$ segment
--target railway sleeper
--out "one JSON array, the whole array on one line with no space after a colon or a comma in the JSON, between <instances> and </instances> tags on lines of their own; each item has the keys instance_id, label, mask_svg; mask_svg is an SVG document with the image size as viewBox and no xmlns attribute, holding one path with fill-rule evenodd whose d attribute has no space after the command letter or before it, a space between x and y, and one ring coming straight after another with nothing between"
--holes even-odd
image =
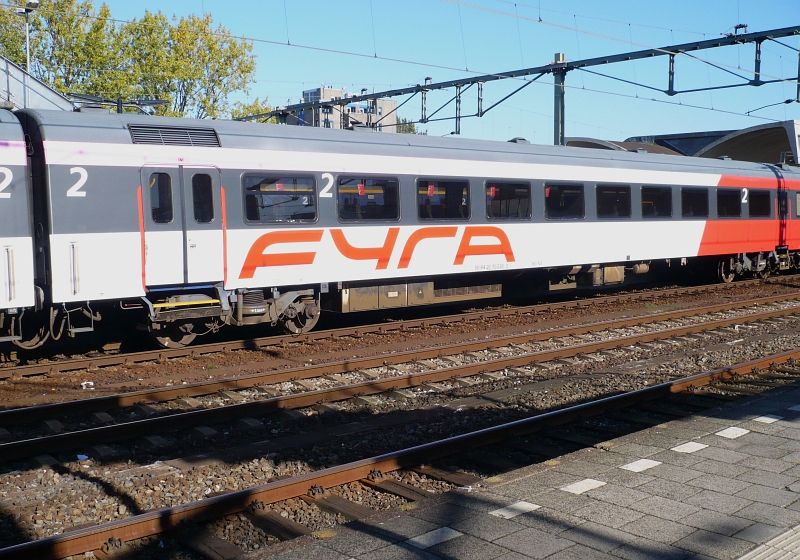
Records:
<instances>
[{"instance_id":1,"label":"railway sleeper","mask_svg":"<svg viewBox=\"0 0 800 560\"><path fill-rule=\"evenodd\" d=\"M313 532L307 527L282 516L278 513L274 511L253 507L255 501L245 515L254 526L275 537L282 541L291 540L298 537L311 534Z\"/></svg>"},{"instance_id":2,"label":"railway sleeper","mask_svg":"<svg viewBox=\"0 0 800 560\"><path fill-rule=\"evenodd\" d=\"M413 471L433 479L453 484L457 486L467 487L480 484L482 479L473 475L466 473L436 468L431 466L421 466L410 469Z\"/></svg>"},{"instance_id":3,"label":"railway sleeper","mask_svg":"<svg viewBox=\"0 0 800 560\"><path fill-rule=\"evenodd\" d=\"M384 479L374 480L371 478L365 478L360 480L362 484L373 489L398 496L411 501L418 501L436 495L429 491L424 490L404 482L391 479Z\"/></svg>"},{"instance_id":4,"label":"railway sleeper","mask_svg":"<svg viewBox=\"0 0 800 560\"><path fill-rule=\"evenodd\" d=\"M336 495L330 494L325 495L304 495L300 497L307 503L315 505L321 510L335 515L340 514L350 521L355 520L363 519L374 514L375 510L361 504L356 503Z\"/></svg>"},{"instance_id":5,"label":"railway sleeper","mask_svg":"<svg viewBox=\"0 0 800 560\"><path fill-rule=\"evenodd\" d=\"M205 529L192 529L178 531L175 536L177 541L186 548L204 558L218 560L232 560L243 554L243 550L239 548L229 541L222 539L211 534Z\"/></svg>"}]
</instances>

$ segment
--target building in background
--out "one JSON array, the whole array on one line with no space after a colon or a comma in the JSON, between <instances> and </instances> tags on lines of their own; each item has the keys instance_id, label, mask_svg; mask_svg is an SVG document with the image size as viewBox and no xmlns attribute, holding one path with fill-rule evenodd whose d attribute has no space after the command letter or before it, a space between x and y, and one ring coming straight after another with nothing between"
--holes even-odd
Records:
<instances>
[{"instance_id":1,"label":"building in background","mask_svg":"<svg viewBox=\"0 0 800 560\"><path fill-rule=\"evenodd\" d=\"M294 114L287 115L286 124L304 126L339 129L355 126L366 126L380 132L396 132L396 125L397 117L395 113L397 102L390 99L378 99L351 103L341 106L306 109ZM337 89L323 85L322 87L303 91L302 102L326 101L356 96L356 94L348 94L342 89Z\"/></svg>"}]
</instances>

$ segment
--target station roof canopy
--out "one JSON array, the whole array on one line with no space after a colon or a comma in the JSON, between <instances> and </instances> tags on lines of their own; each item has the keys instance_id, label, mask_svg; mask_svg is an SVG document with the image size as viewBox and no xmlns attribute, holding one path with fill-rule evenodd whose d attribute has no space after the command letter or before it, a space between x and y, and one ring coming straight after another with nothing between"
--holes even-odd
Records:
<instances>
[{"instance_id":1,"label":"station roof canopy","mask_svg":"<svg viewBox=\"0 0 800 560\"><path fill-rule=\"evenodd\" d=\"M706 146L697 152L694 156L709 158L729 157L735 160L774 164L785 163L798 164L798 146L800 130L800 121L792 120L766 124L731 132Z\"/></svg>"},{"instance_id":2,"label":"station roof canopy","mask_svg":"<svg viewBox=\"0 0 800 560\"><path fill-rule=\"evenodd\" d=\"M75 107L68 99L41 81L27 73L26 70L0 55L0 108L11 110L25 108L74 111Z\"/></svg>"},{"instance_id":3,"label":"station roof canopy","mask_svg":"<svg viewBox=\"0 0 800 560\"><path fill-rule=\"evenodd\" d=\"M653 153L675 155L684 155L679 152L666 146L659 145L652 142L610 141L581 137L569 137L565 139L565 145L574 147L578 147L624 151L634 151L643 150L649 153Z\"/></svg>"},{"instance_id":4,"label":"station roof canopy","mask_svg":"<svg viewBox=\"0 0 800 560\"><path fill-rule=\"evenodd\" d=\"M567 146L612 150L633 151L643 150L652 153L679 155L709 158L729 158L735 160L772 164L787 163L795 165L800 164L800 120L790 120L760 125L740 130L714 131L631 137L623 141L611 141L580 137L565 138L565 142Z\"/></svg>"}]
</instances>

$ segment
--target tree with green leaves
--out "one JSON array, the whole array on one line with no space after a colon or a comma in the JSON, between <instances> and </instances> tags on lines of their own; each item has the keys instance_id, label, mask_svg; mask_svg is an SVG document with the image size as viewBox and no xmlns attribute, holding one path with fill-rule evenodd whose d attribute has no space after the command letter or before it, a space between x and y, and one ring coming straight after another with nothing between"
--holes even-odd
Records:
<instances>
[{"instance_id":1,"label":"tree with green leaves","mask_svg":"<svg viewBox=\"0 0 800 560\"><path fill-rule=\"evenodd\" d=\"M232 92L242 91L247 93L255 75L255 58L252 54L252 43L235 37L223 26L214 26L210 15L167 18L162 12L154 13L146 12L141 19L120 23L113 21L108 5L103 4L96 11L91 0L42 0L40 7L30 14L31 38L31 73L63 94L79 93L114 99L150 98L167 100L168 104L155 108L153 112L163 115L202 118L224 118L241 109L242 103L232 104L229 99ZM0 10L0 53L16 63L24 66L24 19L7 8ZM256 107L262 112L267 102L256 100Z\"/></svg>"},{"instance_id":2,"label":"tree with green leaves","mask_svg":"<svg viewBox=\"0 0 800 560\"><path fill-rule=\"evenodd\" d=\"M416 134L423 135L427 135L427 131L418 131L413 121L403 118L398 117L396 123L397 121L396 132L399 133Z\"/></svg>"}]
</instances>

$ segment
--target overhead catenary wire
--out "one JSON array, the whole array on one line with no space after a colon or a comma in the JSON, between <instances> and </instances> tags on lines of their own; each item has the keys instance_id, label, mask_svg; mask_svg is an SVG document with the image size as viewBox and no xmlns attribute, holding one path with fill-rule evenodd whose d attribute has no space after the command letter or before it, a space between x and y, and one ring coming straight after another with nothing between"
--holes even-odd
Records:
<instances>
[{"instance_id":1,"label":"overhead catenary wire","mask_svg":"<svg viewBox=\"0 0 800 560\"><path fill-rule=\"evenodd\" d=\"M576 31L582 34L611 41L622 43L648 50L658 51L664 54L668 54L678 56L690 56L685 52L672 52L660 47L655 47L640 43L633 42L632 39L623 39L590 31L579 29L566 25L536 19L518 15L507 12L486 7L467 3L460 0L442 0L443 2L455 4L474 9L508 17L517 18L568 31ZM735 66L717 63L718 68L726 67L735 70L740 69ZM689 57L706 64L711 64L710 62L696 57ZM762 72L761 75L767 77L777 79L783 79L783 78L766 74ZM786 81L794 82L792 79Z\"/></svg>"},{"instance_id":2,"label":"overhead catenary wire","mask_svg":"<svg viewBox=\"0 0 800 560\"><path fill-rule=\"evenodd\" d=\"M634 25L632 26L667 31L677 31L683 33L699 35L704 35L703 32L661 27L645 24L640 24L636 23L593 16L581 15L585 19L627 25ZM510 0L493 0L498 3L519 5L534 9L538 9L538 20L542 23L541 11L569 16L574 14L570 12L566 12L549 8L542 9L540 0L537 7L532 5L519 2L513 2Z\"/></svg>"},{"instance_id":3,"label":"overhead catenary wire","mask_svg":"<svg viewBox=\"0 0 800 560\"><path fill-rule=\"evenodd\" d=\"M374 59L423 67L451 70L459 72L465 72L463 68L391 57L380 56L338 49L300 44L291 44L288 35L288 13L284 10L286 22L287 38L287 43L279 41L211 31L198 31L197 33L206 35L272 45L357 57ZM630 43L628 41L553 23L490 9L455 0L442 0L447 2L477 9L490 11L504 15L586 34L619 42ZM158 27L158 25L90 14L79 14L82 18L118 24L133 25L148 27ZM642 98L643 100L685 107L692 107L700 109L716 111L763 120L773 120L757 116L682 103L675 103L663 100L650 99ZM39 13L66 14L66 11L40 8ZM775 78L775 81L781 81L794 83L796 79L786 79L769 75L762 72L762 76ZM621 95L614 92L584 88L587 91L611 95ZM668 54L685 55L687 53L670 53L664 49L648 47L650 49ZM0 8L15 9L14 5L0 3ZM695 57L690 57L707 64L714 64ZM472 70L467 73L481 75L480 71ZM483 73L483 75L500 75L497 73ZM787 47L793 48L779 41L775 41ZM523 79L515 76L511 79ZM565 86L571 90L574 86Z\"/></svg>"},{"instance_id":4,"label":"overhead catenary wire","mask_svg":"<svg viewBox=\"0 0 800 560\"><path fill-rule=\"evenodd\" d=\"M441 69L480 75L492 75L492 72L473 70L465 70L459 67L405 59L394 57L378 56L352 51L294 43L285 42L242 35L227 34L213 31L195 32L197 33L217 37L306 50L400 63L429 68ZM118 24L135 25L145 27L159 28L160 25L89 14L78 14L81 18ZM501 11L465 3L457 0L442 0L442 1L476 9L488 11L511 17L516 15ZM576 28L521 16L517 16L522 19L555 27L573 32ZM578 29L579 33L624 43L630 44L629 40L621 39ZM40 6L36 12L58 15L66 15L67 11L47 9ZM632 45L663 52L667 54L686 55L686 53L670 53L658 47L654 47L642 44L633 43ZM17 9L15 5L0 3L0 9ZM775 79L784 79L777 76L770 75L762 72L762 76ZM793 79L785 79L785 81L793 83ZM700 59L696 59L707 64L709 63ZM287 38L288 36L288 22L287 24ZM728 65L718 64L723 67Z\"/></svg>"}]
</instances>

